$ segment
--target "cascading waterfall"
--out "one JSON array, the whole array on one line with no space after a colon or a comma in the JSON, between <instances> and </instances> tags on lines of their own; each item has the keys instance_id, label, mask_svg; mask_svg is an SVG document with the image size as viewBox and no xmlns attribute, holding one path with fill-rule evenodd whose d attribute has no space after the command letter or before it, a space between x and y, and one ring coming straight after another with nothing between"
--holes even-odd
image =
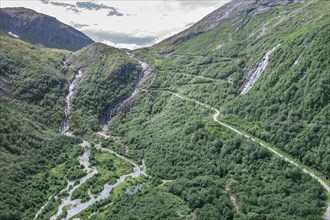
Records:
<instances>
[{"instance_id":1,"label":"cascading waterfall","mask_svg":"<svg viewBox=\"0 0 330 220\"><path fill-rule=\"evenodd\" d=\"M69 123L72 115L71 108L71 100L74 93L74 90L77 84L78 78L82 76L82 71L80 70L78 70L76 74L74 76L70 81L69 90L69 92L65 99L65 104L66 102L64 113L65 113L65 117L60 127L59 131L63 134L70 136L72 136L72 134L73 133L69 132Z\"/></svg>"},{"instance_id":2,"label":"cascading waterfall","mask_svg":"<svg viewBox=\"0 0 330 220\"><path fill-rule=\"evenodd\" d=\"M280 47L281 44L278 44L271 50L267 52L259 63L258 62L257 68L256 68L252 70L248 73L247 79L243 85L241 89L241 95L246 94L253 86L258 79L266 69L267 65L268 65L271 54L279 47Z\"/></svg>"},{"instance_id":3,"label":"cascading waterfall","mask_svg":"<svg viewBox=\"0 0 330 220\"><path fill-rule=\"evenodd\" d=\"M296 60L294 62L293 66L294 66L298 64L302 56L302 54L300 54Z\"/></svg>"}]
</instances>

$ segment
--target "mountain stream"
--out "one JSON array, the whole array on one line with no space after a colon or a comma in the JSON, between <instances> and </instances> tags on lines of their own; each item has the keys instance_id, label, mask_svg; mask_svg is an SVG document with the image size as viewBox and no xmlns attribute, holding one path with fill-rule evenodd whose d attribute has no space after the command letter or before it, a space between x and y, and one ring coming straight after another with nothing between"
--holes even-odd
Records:
<instances>
[{"instance_id":1,"label":"mountain stream","mask_svg":"<svg viewBox=\"0 0 330 220\"><path fill-rule=\"evenodd\" d=\"M280 47L281 44L278 44L271 50L266 53L262 59L258 64L256 68L249 71L246 82L243 85L241 89L241 95L246 94L253 86L258 79L266 69L267 66L272 53L279 47Z\"/></svg>"},{"instance_id":2,"label":"mountain stream","mask_svg":"<svg viewBox=\"0 0 330 220\"><path fill-rule=\"evenodd\" d=\"M91 152L91 145L86 141L84 139L81 145L85 152L78 158L80 165L84 168L86 175L76 182L68 181L67 185L59 194L63 192L68 192L68 196L62 198L57 213L53 215L50 219L55 220L62 216L65 208L66 212L66 216L62 219L68 220L97 202L109 197L112 190L120 184L124 182L127 177L137 178L142 175L147 176L146 171L146 166L144 160L142 160L143 170L133 161L108 149L103 148L99 145L96 146L97 150L106 151L128 162L133 167L133 171L131 173L120 176L115 184L111 185L105 182L102 192L95 196L89 191L89 200L85 202L81 202L81 199L72 200L72 194L84 183L98 173L97 168L92 166L89 161ZM65 99L65 107L64 111L65 115L64 119L59 129L62 134L69 136L75 135L69 130L70 126L69 126L72 114L71 109L71 100L75 93L75 89L79 79L83 74L82 70L78 70L77 72L70 81L69 92ZM133 101L139 89L144 83L148 74L144 73L150 68L146 63L140 62L142 70L134 87L133 91L128 98L118 103L115 107L116 112L121 110L128 104ZM36 220L54 196L53 194L44 205L39 210L36 214L34 219ZM104 137L107 138L106 131L104 130ZM111 110L109 120L110 120L113 112ZM58 198L57 194L54 198Z\"/></svg>"}]
</instances>

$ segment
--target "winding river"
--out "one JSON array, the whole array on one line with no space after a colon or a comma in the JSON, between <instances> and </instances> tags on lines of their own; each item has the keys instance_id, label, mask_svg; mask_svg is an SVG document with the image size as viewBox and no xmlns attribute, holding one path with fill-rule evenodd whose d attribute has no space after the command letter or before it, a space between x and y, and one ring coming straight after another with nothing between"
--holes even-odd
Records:
<instances>
[{"instance_id":1,"label":"winding river","mask_svg":"<svg viewBox=\"0 0 330 220\"><path fill-rule=\"evenodd\" d=\"M83 155L79 156L79 160L80 164L84 167L84 169L87 173L88 174L83 177L82 177L77 185L74 185L72 189L68 191L69 195L65 198L61 200L61 203L59 207L57 213L50 218L51 220L55 220L63 213L63 209L65 206L67 210L67 214L66 219L68 219L71 217L68 217L70 211L75 213L74 215L80 213L78 212L74 212L75 211L77 206L79 205L81 200L80 199L72 200L72 195L74 191L78 189L81 185L98 173L98 170L94 167L91 166L89 161L91 148L88 142L84 141L81 145L84 149L84 151ZM67 186L65 191L66 191L70 188L68 187ZM68 186L70 186L70 182L69 181Z\"/></svg>"},{"instance_id":2,"label":"winding river","mask_svg":"<svg viewBox=\"0 0 330 220\"><path fill-rule=\"evenodd\" d=\"M146 166L144 160L142 160L143 167L142 171L140 168L135 162L109 149L102 148L99 144L95 147L102 151L106 151L130 163L133 167L133 172L131 173L120 176L116 183L112 185L104 184L104 189L99 195L95 196L89 191L88 192L90 199L82 204L81 199L71 200L72 193L91 177L98 173L97 169L89 164L90 150L91 148L89 143L85 141L80 145L84 148L84 154L79 157L79 161L87 173L84 177L80 179L79 183L75 186L73 182L68 181L68 185L61 192L68 191L69 196L61 200L61 203L56 214L51 217L52 220L56 220L63 212L64 206L67 210L67 215L64 219L69 219L95 203L110 196L110 192L128 177L136 178L142 175L148 176L146 173ZM209 105L176 93L169 92L179 98L196 103L197 104L214 111L213 120L238 134L242 135L248 138L266 148L274 154L297 167L307 174L318 181L325 189L330 194L330 189L328 184L311 170L306 168L300 164L293 161L284 155L265 144L254 137L238 130L232 126L218 120L218 118L220 111ZM143 69L139 76L133 91L130 96L119 103L109 111L107 120L102 132L98 132L105 138L110 138L106 134L108 127L107 125L111 118L134 99L139 90L147 79L147 77L150 73L149 67L146 63L140 62ZM70 82L69 93L66 98L65 117L60 129L60 133L70 136L74 135L69 130L69 122L71 118L71 99L74 93L74 89L77 83L77 79L82 75L82 71L79 70ZM328 208L324 215L324 220L329 220L330 212L330 204L328 204ZM47 202L37 213L35 219L36 219L43 209L47 206L48 202L54 195L49 198ZM73 188L69 190L71 185ZM128 193L132 193L130 190Z\"/></svg>"},{"instance_id":3,"label":"winding river","mask_svg":"<svg viewBox=\"0 0 330 220\"><path fill-rule=\"evenodd\" d=\"M66 207L67 213L65 219L69 219L74 216L76 215L97 202L107 198L110 196L110 192L117 186L125 181L127 177L131 177L135 178L146 174L146 167L143 159L142 161L143 167L142 171L138 166L137 170L135 167L133 172L128 174L123 175L118 178L116 183L112 185L107 184L104 184L104 187L102 191L99 195L95 197L90 191L88 193L90 197L91 198L87 201L82 203L80 199L72 200L71 199L72 193L82 185L86 181L97 173L96 169L81 179L79 184L75 186L69 191L69 195L67 198L63 199L61 204L59 207L58 211L55 215L51 217L51 220L56 220L63 212L63 208Z\"/></svg>"}]
</instances>

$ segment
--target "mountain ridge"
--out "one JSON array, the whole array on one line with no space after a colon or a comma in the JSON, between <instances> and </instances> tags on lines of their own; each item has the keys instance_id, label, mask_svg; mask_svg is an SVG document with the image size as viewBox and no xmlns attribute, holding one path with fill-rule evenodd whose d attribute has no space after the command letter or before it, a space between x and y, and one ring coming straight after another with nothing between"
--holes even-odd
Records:
<instances>
[{"instance_id":1,"label":"mountain ridge","mask_svg":"<svg viewBox=\"0 0 330 220\"><path fill-rule=\"evenodd\" d=\"M157 50L167 45L174 45L180 42L184 42L193 38L203 33L214 29L218 26L223 22L237 23L241 22L241 26L238 27L238 29L242 28L246 25L248 21L242 22L242 18L246 17L247 14L252 12L256 15L262 14L279 6L283 6L291 4L303 4L305 0L277 0L273 1L269 0L264 0L260 1L256 0L251 0L247 1L243 0L232 0L209 14L193 25L187 29L170 37L155 45L150 47ZM173 49L168 49L164 51L159 51L159 53L169 53L173 52Z\"/></svg>"},{"instance_id":2,"label":"mountain ridge","mask_svg":"<svg viewBox=\"0 0 330 220\"><path fill-rule=\"evenodd\" d=\"M1 18L0 29L1 31L7 34L8 33L17 38L18 37L30 43L35 44L39 44L51 48L64 49L74 51L78 50L87 45L94 42L94 41L81 32L59 21L55 18L23 7L17 8L0 8L0 20Z\"/></svg>"}]
</instances>

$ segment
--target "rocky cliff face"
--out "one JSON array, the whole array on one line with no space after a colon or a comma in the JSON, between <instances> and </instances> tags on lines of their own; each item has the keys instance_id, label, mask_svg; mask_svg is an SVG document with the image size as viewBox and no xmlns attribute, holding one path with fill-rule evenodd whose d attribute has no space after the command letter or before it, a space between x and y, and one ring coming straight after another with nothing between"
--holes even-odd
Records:
<instances>
[{"instance_id":1,"label":"rocky cliff face","mask_svg":"<svg viewBox=\"0 0 330 220\"><path fill-rule=\"evenodd\" d=\"M33 44L38 44L42 45L46 47L53 48L64 49L74 51L78 50L87 45L94 42L90 38L73 28L60 22L56 18L41 14L29 9L23 8L2 8L0 11L0 18L1 22L0 27L1 31L10 34Z\"/></svg>"}]
</instances>

